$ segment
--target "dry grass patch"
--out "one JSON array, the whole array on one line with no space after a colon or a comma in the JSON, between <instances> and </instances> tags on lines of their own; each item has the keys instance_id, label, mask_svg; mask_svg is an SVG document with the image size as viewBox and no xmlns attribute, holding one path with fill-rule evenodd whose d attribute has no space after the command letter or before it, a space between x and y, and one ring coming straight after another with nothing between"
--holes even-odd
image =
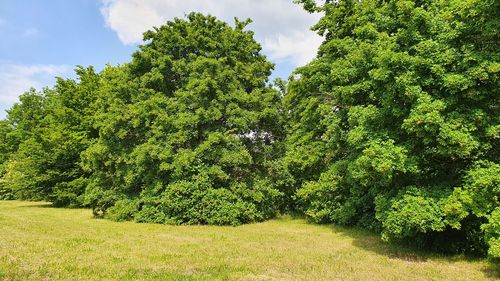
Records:
<instances>
[{"instance_id":1,"label":"dry grass patch","mask_svg":"<svg viewBox=\"0 0 500 281\"><path fill-rule=\"evenodd\" d=\"M115 222L93 219L89 210L48 208L45 204L14 201L0 201L0 280L317 280L493 280L499 277L499 269L484 261L473 261L458 257L444 257L416 253L381 242L378 237L362 231L329 226L311 225L300 219L283 218L262 223L233 227L197 226L172 226Z\"/></svg>"}]
</instances>

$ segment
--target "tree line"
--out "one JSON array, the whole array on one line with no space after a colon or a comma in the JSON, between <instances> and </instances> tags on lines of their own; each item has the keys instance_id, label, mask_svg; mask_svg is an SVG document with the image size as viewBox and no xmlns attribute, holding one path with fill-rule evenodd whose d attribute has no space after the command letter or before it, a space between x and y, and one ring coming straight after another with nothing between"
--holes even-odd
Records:
<instances>
[{"instance_id":1,"label":"tree line","mask_svg":"<svg viewBox=\"0 0 500 281\"><path fill-rule=\"evenodd\" d=\"M274 65L261 53L261 48L247 27L250 21L237 21L231 26L211 16L193 13L144 33L144 42L132 56L131 62L97 72L91 67L76 67L76 79L58 78L55 87L25 92L0 123L0 199L47 200L60 207L91 207L95 216L118 220L172 224L200 224L235 225L265 220L284 213L301 213L314 222L362 227L380 233L384 240L408 244L442 252L471 254L500 259L500 109L499 77L500 69L499 18L500 2L492 0L450 1L424 0L349 0L317 2L312 0L300 0L307 11L324 13L322 19L312 28L325 38L316 57L308 64L295 70L288 80L268 81Z\"/></svg>"}]
</instances>

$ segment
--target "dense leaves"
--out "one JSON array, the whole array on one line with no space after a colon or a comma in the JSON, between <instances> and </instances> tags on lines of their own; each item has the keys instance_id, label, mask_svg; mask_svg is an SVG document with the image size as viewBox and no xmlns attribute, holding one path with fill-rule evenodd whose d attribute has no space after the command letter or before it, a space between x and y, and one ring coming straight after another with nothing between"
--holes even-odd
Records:
<instances>
[{"instance_id":1,"label":"dense leaves","mask_svg":"<svg viewBox=\"0 0 500 281\"><path fill-rule=\"evenodd\" d=\"M86 198L96 214L103 214L116 219L134 219L141 222L174 223L236 224L261 220L274 216L279 209L282 193L269 176L274 160L279 158L279 141L281 137L279 93L265 84L273 66L260 53L261 46L254 41L252 32L243 30L248 22L237 22L233 28L209 15L190 14L186 20L177 19L144 34L146 42L133 56L133 61L123 67L106 69L102 74L103 84L100 91L106 102L96 115L96 126L100 134L99 140L84 153L85 167L93 174Z\"/></svg>"},{"instance_id":2,"label":"dense leaves","mask_svg":"<svg viewBox=\"0 0 500 281\"><path fill-rule=\"evenodd\" d=\"M99 78L92 68L87 69L80 67L75 70L80 81L69 79L59 79L55 87L39 92L33 90L22 95L19 102L9 110L7 120L3 121L0 135L5 141L0 149L0 158L4 150L11 154L0 159L2 178L0 182L0 196L9 197L36 200L47 200L52 202L57 206L81 206L83 202L83 195L87 182L87 175L82 169L80 163L80 155L88 146L92 140L92 105L96 99L95 93L99 83Z\"/></svg>"},{"instance_id":3,"label":"dense leaves","mask_svg":"<svg viewBox=\"0 0 500 281\"><path fill-rule=\"evenodd\" d=\"M284 99L289 113L286 165L297 181L297 202L307 215L317 222L332 222L349 225L358 225L381 231L384 239L410 242L420 246L456 252L471 252L482 254L485 243L489 243L491 256L498 257L498 209L500 205L498 159L500 112L499 73L500 60L498 30L500 22L496 13L500 10L499 1L412 1L343 0L329 1L318 7L314 1L301 1L307 9L324 12L324 16L314 28L325 37L317 58L308 65L297 70Z\"/></svg>"}]
</instances>

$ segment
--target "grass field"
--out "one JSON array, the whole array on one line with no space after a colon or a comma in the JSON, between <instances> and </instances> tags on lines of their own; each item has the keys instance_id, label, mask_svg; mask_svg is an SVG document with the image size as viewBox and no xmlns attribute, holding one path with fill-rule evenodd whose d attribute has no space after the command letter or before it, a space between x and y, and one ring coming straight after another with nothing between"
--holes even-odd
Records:
<instances>
[{"instance_id":1,"label":"grass field","mask_svg":"<svg viewBox=\"0 0 500 281\"><path fill-rule=\"evenodd\" d=\"M93 219L89 210L75 209L54 209L45 204L14 201L0 201L0 280L230 280L493 280L500 277L498 269L484 261L473 261L458 257L442 257L416 253L381 242L377 236L361 231L337 227L312 225L300 219L284 218L263 223L232 227L192 226L171 226L129 223L117 223L105 220Z\"/></svg>"}]
</instances>

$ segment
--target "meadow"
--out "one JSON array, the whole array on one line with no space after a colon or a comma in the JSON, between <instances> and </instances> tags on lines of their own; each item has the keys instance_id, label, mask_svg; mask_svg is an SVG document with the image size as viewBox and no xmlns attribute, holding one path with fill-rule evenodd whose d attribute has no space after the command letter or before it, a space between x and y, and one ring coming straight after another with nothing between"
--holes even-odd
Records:
<instances>
[{"instance_id":1,"label":"meadow","mask_svg":"<svg viewBox=\"0 0 500 281\"><path fill-rule=\"evenodd\" d=\"M302 219L284 217L266 222L232 227L208 226L178 226L132 223L120 223L93 218L89 209L66 209L52 208L49 203L14 201L0 201L0 280L494 280L500 277L498 268L484 260L473 260L458 256L440 256L435 254L421 253L382 242L378 236L362 230L326 225L309 224Z\"/></svg>"}]
</instances>

